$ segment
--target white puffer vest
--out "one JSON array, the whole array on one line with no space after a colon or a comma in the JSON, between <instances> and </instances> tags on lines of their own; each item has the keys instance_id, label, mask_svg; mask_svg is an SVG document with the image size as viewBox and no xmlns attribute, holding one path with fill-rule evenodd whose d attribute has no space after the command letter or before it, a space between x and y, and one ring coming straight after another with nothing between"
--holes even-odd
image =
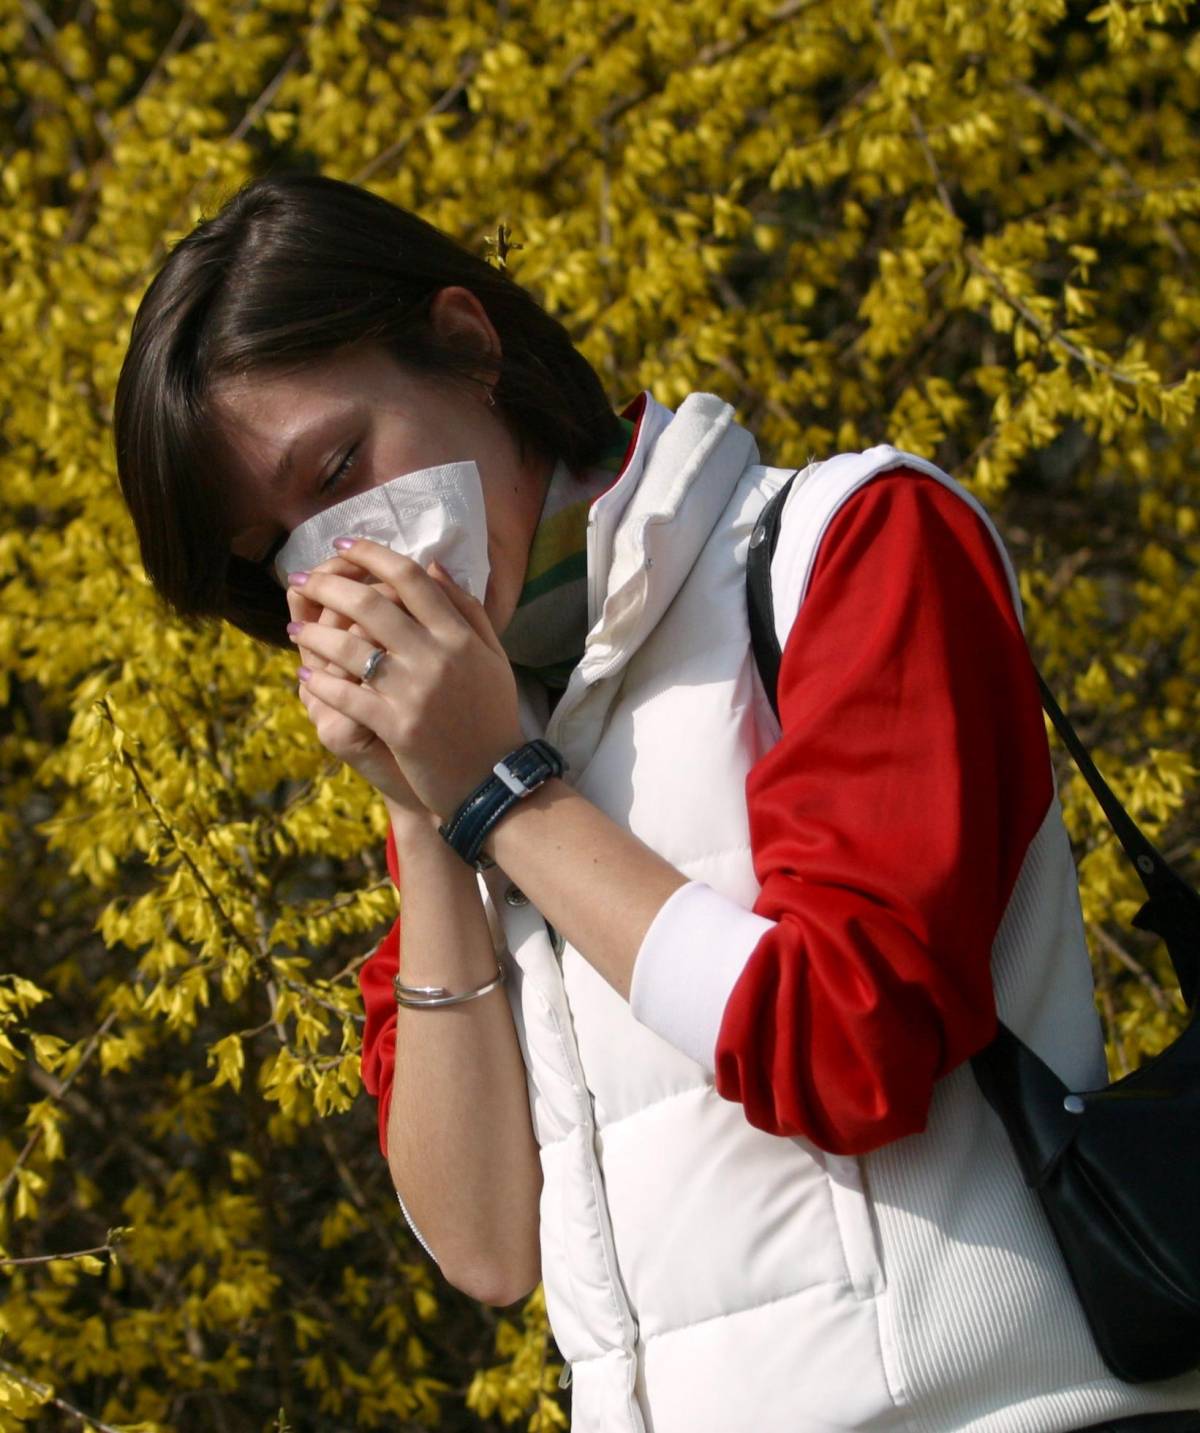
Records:
<instances>
[{"instance_id":1,"label":"white puffer vest","mask_svg":"<svg viewBox=\"0 0 1200 1433\"><path fill-rule=\"evenodd\" d=\"M1112 1378L1097 1355L1037 1203L1023 1185L1005 1136L965 1065L938 1084L926 1131L857 1159L826 1154L804 1139L773 1136L749 1125L741 1105L719 1098L705 1069L634 1018L628 1005L569 943L564 945L499 867L480 875L524 1055L544 1181L540 1210L543 1283L552 1332L572 1372L573 1433L811 1433L853 1429L921 1433L1057 1433L1119 1414L1200 1406L1200 1380L1134 1387ZM760 509L791 471L758 465L756 444L719 397L693 393L675 415L648 396L635 451L619 481L592 506L588 535L590 630L585 652L548 723L545 689L521 688L526 735L544 735L567 756L570 784L687 875L750 909L756 896L744 791L747 772L780 734L753 665L743 587L748 538ZM1056 796L1026 859L992 950L1000 1016L1076 1088L1101 1082L1104 1065L1072 855ZM885 445L811 465L789 493L773 568L779 639L786 641L823 530L842 502L873 475L902 463L939 478L982 516L1002 553L1019 615L1018 583L998 533L977 501L933 464Z\"/></svg>"}]
</instances>

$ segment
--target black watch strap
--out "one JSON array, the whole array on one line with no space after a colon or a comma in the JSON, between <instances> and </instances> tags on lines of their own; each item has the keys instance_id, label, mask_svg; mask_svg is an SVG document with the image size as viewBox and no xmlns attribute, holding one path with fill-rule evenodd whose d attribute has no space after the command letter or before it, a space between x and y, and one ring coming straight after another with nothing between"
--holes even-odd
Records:
<instances>
[{"instance_id":1,"label":"black watch strap","mask_svg":"<svg viewBox=\"0 0 1200 1433\"><path fill-rule=\"evenodd\" d=\"M536 738L511 751L464 800L452 817L438 828L441 835L460 856L477 870L483 870L495 864L485 855L480 856L480 848L489 831L510 808L552 776L560 776L569 768L560 753L544 739Z\"/></svg>"}]
</instances>

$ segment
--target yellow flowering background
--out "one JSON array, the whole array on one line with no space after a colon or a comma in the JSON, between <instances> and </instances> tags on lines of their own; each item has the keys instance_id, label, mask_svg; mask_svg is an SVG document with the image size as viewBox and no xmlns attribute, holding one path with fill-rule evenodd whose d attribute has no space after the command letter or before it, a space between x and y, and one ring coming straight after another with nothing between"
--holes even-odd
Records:
<instances>
[{"instance_id":1,"label":"yellow flowering background","mask_svg":"<svg viewBox=\"0 0 1200 1433\"><path fill-rule=\"evenodd\" d=\"M194 0L1 0L0 733L3 954L0 976L0 1428L186 1430L567 1427L569 1402L539 1292L509 1311L476 1304L444 1283L406 1228L377 1148L373 1102L360 1092L358 968L397 910L383 860L385 809L360 779L326 759L294 694L295 659L229 629L195 633L166 618L147 584L115 480L110 408L130 319L168 248L253 175L296 165L368 186L491 255L565 321L620 405L645 386L670 406L694 389L725 395L780 465L887 441L941 463L992 511L1019 567L1034 659L1122 800L1166 855L1193 880L1200 617L1196 395L1200 392L1200 38L1187 0L671 0ZM1128 925L1145 895L1095 802L1052 734L1114 1073L1131 1068L1180 1028L1180 1005L1158 942Z\"/></svg>"}]
</instances>

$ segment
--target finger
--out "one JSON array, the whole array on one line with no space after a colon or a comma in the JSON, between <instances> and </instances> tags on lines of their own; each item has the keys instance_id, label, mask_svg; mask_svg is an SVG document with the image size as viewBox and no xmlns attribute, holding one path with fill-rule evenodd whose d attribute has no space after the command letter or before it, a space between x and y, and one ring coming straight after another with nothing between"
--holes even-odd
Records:
<instances>
[{"instance_id":1,"label":"finger","mask_svg":"<svg viewBox=\"0 0 1200 1433\"><path fill-rule=\"evenodd\" d=\"M357 623L363 634L375 645L399 651L407 644L427 638L426 628L409 614L404 592L399 589L403 606L387 598L376 586L329 573L314 571L305 575L303 582L307 596L323 608L338 614L345 619L344 627ZM422 581L459 628L465 627L465 623L433 580L408 558L400 558L416 570Z\"/></svg>"},{"instance_id":2,"label":"finger","mask_svg":"<svg viewBox=\"0 0 1200 1433\"><path fill-rule=\"evenodd\" d=\"M314 622L320 619L321 612L320 605L309 598L303 587L288 585L286 591L288 605L292 620L302 622ZM329 572L353 578L374 580L362 567L339 554L327 559L311 570L317 572Z\"/></svg>"},{"instance_id":3,"label":"finger","mask_svg":"<svg viewBox=\"0 0 1200 1433\"><path fill-rule=\"evenodd\" d=\"M323 629L327 632L344 631L348 629L349 623L348 619L333 609L325 608L318 608L318 615L315 621L305 624L302 630L302 634L315 630ZM328 659L322 654L314 652L314 659L318 667L324 668L328 666Z\"/></svg>"},{"instance_id":4,"label":"finger","mask_svg":"<svg viewBox=\"0 0 1200 1433\"><path fill-rule=\"evenodd\" d=\"M311 690L307 681L301 680L298 684L298 694L314 727L334 719L349 723L349 719L323 701ZM356 730L358 724L353 724Z\"/></svg>"},{"instance_id":5,"label":"finger","mask_svg":"<svg viewBox=\"0 0 1200 1433\"><path fill-rule=\"evenodd\" d=\"M296 644L298 664L313 670L325 670L337 675L352 676L351 672L326 656L306 642L300 642L294 635L292 639ZM320 624L312 623L303 625L303 632L308 633L317 631Z\"/></svg>"},{"instance_id":6,"label":"finger","mask_svg":"<svg viewBox=\"0 0 1200 1433\"><path fill-rule=\"evenodd\" d=\"M309 601L305 596L301 588L290 586L285 591L291 621L301 622L317 620L320 610L318 605Z\"/></svg>"},{"instance_id":7,"label":"finger","mask_svg":"<svg viewBox=\"0 0 1200 1433\"><path fill-rule=\"evenodd\" d=\"M289 607L292 611L292 622L300 628L300 632L290 632L289 636L296 645L302 664L314 670L329 670L336 674L357 679L365 656L353 667L345 667L333 660L326 648L318 648L309 643L309 635L320 627L330 630L347 631L353 635L365 638L370 646L374 645L360 626L332 608L324 608L304 597L304 610L313 612L311 618L300 615L299 602L303 594L303 588L291 587L288 591ZM339 556L324 563L316 571L340 570L343 575L356 576L370 583L376 592L394 601L397 596L389 584L381 583L356 565Z\"/></svg>"},{"instance_id":8,"label":"finger","mask_svg":"<svg viewBox=\"0 0 1200 1433\"><path fill-rule=\"evenodd\" d=\"M382 739L387 739L379 729L379 724L387 716L388 706L373 689L323 671L313 670L303 684L308 688L313 698L370 730Z\"/></svg>"},{"instance_id":9,"label":"finger","mask_svg":"<svg viewBox=\"0 0 1200 1433\"><path fill-rule=\"evenodd\" d=\"M301 664L315 668L327 667L327 659L309 645L308 636L324 623L327 627L344 627L345 620L335 613L326 614L326 610L313 603L306 603L304 610L311 611L313 615L307 619L294 613L288 627L288 638L295 644Z\"/></svg>"},{"instance_id":10,"label":"finger","mask_svg":"<svg viewBox=\"0 0 1200 1433\"><path fill-rule=\"evenodd\" d=\"M430 574L472 628L493 650L507 659L507 655L482 603L458 584L435 559L429 566Z\"/></svg>"},{"instance_id":11,"label":"finger","mask_svg":"<svg viewBox=\"0 0 1200 1433\"><path fill-rule=\"evenodd\" d=\"M453 629L462 628L464 618L455 605L449 601L444 590L419 563L412 558L368 539L356 539L344 553L380 580L391 585L404 607L419 624L445 641Z\"/></svg>"},{"instance_id":12,"label":"finger","mask_svg":"<svg viewBox=\"0 0 1200 1433\"><path fill-rule=\"evenodd\" d=\"M309 690L306 683L301 682L299 688L301 697L318 738L333 754L344 760L347 748L357 742L371 742L377 739L373 732L328 705Z\"/></svg>"},{"instance_id":13,"label":"finger","mask_svg":"<svg viewBox=\"0 0 1200 1433\"><path fill-rule=\"evenodd\" d=\"M398 602L398 596L389 584L379 582L373 578L368 579L375 592L385 597L394 603ZM346 630L357 636L361 636L370 640L369 635L356 622L352 622Z\"/></svg>"},{"instance_id":14,"label":"finger","mask_svg":"<svg viewBox=\"0 0 1200 1433\"><path fill-rule=\"evenodd\" d=\"M293 638L302 651L314 653L319 660L316 666L306 659L303 664L315 670L324 670L343 673L348 677L358 679L376 646L370 639L363 636L314 623L304 625ZM398 654L388 653L391 659L396 660Z\"/></svg>"},{"instance_id":15,"label":"finger","mask_svg":"<svg viewBox=\"0 0 1200 1433\"><path fill-rule=\"evenodd\" d=\"M303 596L303 588L289 587L289 594L295 592L300 594L308 616L293 616L293 620L306 624L305 631L309 630L309 624L340 630L355 630L344 615L332 609L322 607ZM358 565L338 554L322 563L312 570L323 572L330 572L373 584L376 580ZM301 647L301 655L305 665L319 669L325 669L340 673L343 669L315 651ZM354 676L356 672L346 671L346 676Z\"/></svg>"}]
</instances>

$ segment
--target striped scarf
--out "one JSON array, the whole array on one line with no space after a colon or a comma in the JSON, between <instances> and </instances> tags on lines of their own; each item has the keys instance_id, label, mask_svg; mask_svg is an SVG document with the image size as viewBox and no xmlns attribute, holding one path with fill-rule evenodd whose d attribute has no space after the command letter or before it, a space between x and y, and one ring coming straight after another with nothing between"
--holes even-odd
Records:
<instances>
[{"instance_id":1,"label":"striped scarf","mask_svg":"<svg viewBox=\"0 0 1200 1433\"><path fill-rule=\"evenodd\" d=\"M579 477L560 458L551 476L530 548L524 582L513 617L500 640L513 665L528 669L550 689L561 692L583 653L588 626L586 530L591 504L613 484L636 426L631 420L622 418L623 437Z\"/></svg>"}]
</instances>

